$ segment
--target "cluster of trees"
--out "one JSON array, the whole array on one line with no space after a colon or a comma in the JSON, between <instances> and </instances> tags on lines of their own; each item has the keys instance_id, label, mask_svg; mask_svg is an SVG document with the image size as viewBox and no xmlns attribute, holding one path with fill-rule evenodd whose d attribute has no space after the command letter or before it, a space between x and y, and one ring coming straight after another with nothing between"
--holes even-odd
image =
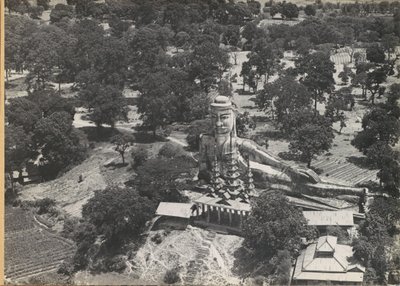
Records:
<instances>
[{"instance_id":1,"label":"cluster of trees","mask_svg":"<svg viewBox=\"0 0 400 286\"><path fill-rule=\"evenodd\" d=\"M343 96L338 92L334 94L334 83L333 74L335 70L333 64L330 60L328 54L321 52L316 52L299 58L296 63L296 68L289 71L273 82L264 84L264 89L257 94L256 101L259 108L271 114L271 117L278 126L290 139L290 143L289 148L291 153L306 163L310 167L311 161L314 156L330 149L334 136L332 127L332 123L338 120L337 117L341 110L345 110L348 106L343 102ZM327 105L327 110L333 110L332 114L320 115L317 106L318 102L326 102L326 94L328 94L330 99ZM299 75L301 80L296 80ZM340 106L338 102L342 103Z\"/></svg>"},{"instance_id":2,"label":"cluster of trees","mask_svg":"<svg viewBox=\"0 0 400 286\"><path fill-rule=\"evenodd\" d=\"M379 13L384 14L389 13L391 14L396 12L400 7L400 1L382 1L380 2L369 2L361 3L357 2L351 3L341 3L340 8L342 13L345 14L354 16L363 15L369 15L375 13Z\"/></svg>"},{"instance_id":3,"label":"cluster of trees","mask_svg":"<svg viewBox=\"0 0 400 286\"><path fill-rule=\"evenodd\" d=\"M398 101L400 97L400 84L391 84L386 102L374 105L364 116L362 122L362 126L363 130L359 132L351 142L355 147L364 153L372 164L379 169L378 176L384 191L397 198L400 196L400 153L393 148L398 141L400 136L400 110Z\"/></svg>"},{"instance_id":4,"label":"cluster of trees","mask_svg":"<svg viewBox=\"0 0 400 286\"><path fill-rule=\"evenodd\" d=\"M352 244L355 257L368 269L365 274L366 282L378 283L381 284L387 282L386 277L387 271L398 269L400 265L399 254L393 253L389 256L388 251L393 244L394 234L396 234L396 224L400 217L400 210L398 202L392 198L378 197L374 199L365 220L361 225L359 230L360 234L359 238L355 239Z\"/></svg>"},{"instance_id":5,"label":"cluster of trees","mask_svg":"<svg viewBox=\"0 0 400 286\"><path fill-rule=\"evenodd\" d=\"M15 170L21 170L27 163L30 159L34 161L40 158L38 164L44 178L53 178L57 175L59 171L74 163L81 161L85 156L85 136L73 127L72 123L75 112L74 106L68 100L61 97L54 92L44 92L38 91L25 98L19 98L11 99L6 110L6 118L8 123L6 126L6 144L5 148L6 162L6 172L11 172Z\"/></svg>"}]
</instances>

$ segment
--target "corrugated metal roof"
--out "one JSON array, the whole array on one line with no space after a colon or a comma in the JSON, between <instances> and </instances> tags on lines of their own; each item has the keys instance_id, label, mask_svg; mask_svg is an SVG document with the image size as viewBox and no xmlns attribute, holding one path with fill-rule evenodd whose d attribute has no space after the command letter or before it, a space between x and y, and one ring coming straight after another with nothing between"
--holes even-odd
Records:
<instances>
[{"instance_id":1,"label":"corrugated metal roof","mask_svg":"<svg viewBox=\"0 0 400 286\"><path fill-rule=\"evenodd\" d=\"M164 202L160 202L160 203L156 211L156 215L163 216L179 217L184 218L190 218L192 212L191 208L193 204L189 203L176 203Z\"/></svg>"},{"instance_id":2,"label":"corrugated metal roof","mask_svg":"<svg viewBox=\"0 0 400 286\"><path fill-rule=\"evenodd\" d=\"M353 215L353 211L303 211L303 215L308 221L308 225L321 226L354 226Z\"/></svg>"}]
</instances>

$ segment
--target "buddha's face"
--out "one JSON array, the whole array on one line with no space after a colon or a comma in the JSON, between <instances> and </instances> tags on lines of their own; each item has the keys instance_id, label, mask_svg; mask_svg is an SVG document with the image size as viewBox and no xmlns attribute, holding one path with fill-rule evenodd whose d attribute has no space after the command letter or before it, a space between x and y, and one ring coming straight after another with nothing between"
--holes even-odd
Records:
<instances>
[{"instance_id":1,"label":"buddha's face","mask_svg":"<svg viewBox=\"0 0 400 286\"><path fill-rule=\"evenodd\" d=\"M233 121L234 119L233 113L231 109L217 110L215 109L211 111L211 113L212 125L216 134L227 134L231 132L235 123Z\"/></svg>"}]
</instances>

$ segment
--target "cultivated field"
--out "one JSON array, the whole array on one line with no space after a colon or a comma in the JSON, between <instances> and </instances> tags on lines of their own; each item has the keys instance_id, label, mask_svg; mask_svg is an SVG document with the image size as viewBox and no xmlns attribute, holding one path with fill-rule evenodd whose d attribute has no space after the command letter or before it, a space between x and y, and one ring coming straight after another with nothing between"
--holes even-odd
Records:
<instances>
[{"instance_id":1,"label":"cultivated field","mask_svg":"<svg viewBox=\"0 0 400 286\"><path fill-rule=\"evenodd\" d=\"M5 273L6 279L14 283L19 280L42 273L56 270L61 263L66 259L72 257L75 251L75 247L73 243L57 235L50 232L42 227L35 221L33 213L19 208L6 207L5 230Z\"/></svg>"}]
</instances>

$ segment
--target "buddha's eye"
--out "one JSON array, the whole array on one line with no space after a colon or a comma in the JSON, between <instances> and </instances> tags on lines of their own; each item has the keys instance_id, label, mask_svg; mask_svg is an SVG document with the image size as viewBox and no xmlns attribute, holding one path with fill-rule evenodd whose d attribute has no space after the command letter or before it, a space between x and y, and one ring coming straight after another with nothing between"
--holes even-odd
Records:
<instances>
[{"instance_id":1,"label":"buddha's eye","mask_svg":"<svg viewBox=\"0 0 400 286\"><path fill-rule=\"evenodd\" d=\"M224 115L220 118L223 119L229 119L229 115Z\"/></svg>"}]
</instances>

